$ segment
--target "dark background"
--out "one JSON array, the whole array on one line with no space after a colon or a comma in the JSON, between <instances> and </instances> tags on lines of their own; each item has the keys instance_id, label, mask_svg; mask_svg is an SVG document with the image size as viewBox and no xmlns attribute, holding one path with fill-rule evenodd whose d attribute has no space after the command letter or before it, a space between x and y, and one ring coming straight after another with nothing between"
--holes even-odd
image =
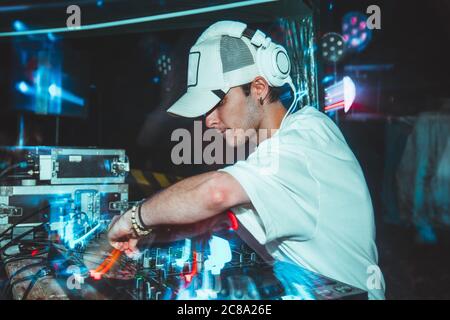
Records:
<instances>
[{"instance_id":1,"label":"dark background","mask_svg":"<svg viewBox=\"0 0 450 320\"><path fill-rule=\"evenodd\" d=\"M374 30L372 41L363 52L346 56L338 68L342 70L349 65L374 64L392 64L393 68L387 71L362 72L358 75L352 75L357 85L364 86L366 96L360 96L356 98L354 110L341 119L340 126L349 144L362 165L374 203L377 225L377 242L380 266L385 276L387 298L396 299L450 299L448 288L450 284L449 232L447 228L437 230L438 240L436 244L424 244L417 241L417 233L414 227L410 225L386 223L386 204L383 197L386 178L396 173L392 170L401 155L412 126L396 120L402 117L415 116L423 112L436 110L440 107L439 98L450 97L449 78L450 64L446 48L450 40L450 25L448 21L450 1L422 1L410 2L398 1L322 1L321 6L321 33L339 30L342 17L346 12L355 10L362 12L371 4L380 5L382 18L381 30ZM355 114L366 115L358 121L351 118ZM324 66L324 70L331 72L330 66ZM380 84L380 96L376 95ZM394 153L386 151L394 149Z\"/></svg>"}]
</instances>

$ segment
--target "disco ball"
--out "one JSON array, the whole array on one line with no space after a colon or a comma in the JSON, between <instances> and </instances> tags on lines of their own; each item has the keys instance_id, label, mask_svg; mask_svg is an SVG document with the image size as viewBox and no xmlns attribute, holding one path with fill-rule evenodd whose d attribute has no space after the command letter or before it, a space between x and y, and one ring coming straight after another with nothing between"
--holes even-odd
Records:
<instances>
[{"instance_id":1,"label":"disco ball","mask_svg":"<svg viewBox=\"0 0 450 320\"><path fill-rule=\"evenodd\" d=\"M348 49L353 51L360 52L364 50L368 45L371 40L372 36L372 30L367 27L367 21L368 17L360 12L349 12L343 17L342 24L342 30L343 38Z\"/></svg>"},{"instance_id":2,"label":"disco ball","mask_svg":"<svg viewBox=\"0 0 450 320\"><path fill-rule=\"evenodd\" d=\"M340 61L343 57L345 53L345 44L342 36L337 33L332 32L324 35L321 41L322 57L327 61L335 63Z\"/></svg>"},{"instance_id":3,"label":"disco ball","mask_svg":"<svg viewBox=\"0 0 450 320\"><path fill-rule=\"evenodd\" d=\"M165 53L162 53L157 60L157 67L159 72L164 76L168 74L172 69L171 59L169 55Z\"/></svg>"}]
</instances>

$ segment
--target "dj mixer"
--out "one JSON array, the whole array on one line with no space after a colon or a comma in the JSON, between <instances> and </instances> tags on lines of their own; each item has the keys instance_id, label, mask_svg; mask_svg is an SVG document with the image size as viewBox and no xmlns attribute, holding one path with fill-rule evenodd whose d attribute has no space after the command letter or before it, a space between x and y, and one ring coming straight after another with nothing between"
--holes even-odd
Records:
<instances>
[{"instance_id":1,"label":"dj mixer","mask_svg":"<svg viewBox=\"0 0 450 320\"><path fill-rule=\"evenodd\" d=\"M84 271L84 281L98 291L102 296L117 299L144 300L175 300L179 299L210 300L317 300L344 299L367 299L367 293L357 288L323 276L286 261L275 261L262 253L263 247L253 249L238 234L250 235L239 225L240 230L235 230L230 227L170 242L158 239L158 234L154 235L139 245L139 253L132 257L112 251L108 253L104 248L108 247L103 236L95 240L80 256L84 264L79 268ZM101 264L111 266L107 271L100 269ZM160 230L161 235L174 230Z\"/></svg>"}]
</instances>

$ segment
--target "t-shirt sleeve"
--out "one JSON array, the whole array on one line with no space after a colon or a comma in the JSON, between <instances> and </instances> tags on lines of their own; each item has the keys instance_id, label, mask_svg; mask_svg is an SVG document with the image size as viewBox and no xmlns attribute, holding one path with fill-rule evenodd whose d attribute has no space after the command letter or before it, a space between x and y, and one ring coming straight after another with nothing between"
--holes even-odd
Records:
<instances>
[{"instance_id":1,"label":"t-shirt sleeve","mask_svg":"<svg viewBox=\"0 0 450 320\"><path fill-rule=\"evenodd\" d=\"M248 195L255 210L252 214L259 216L249 217L249 210L245 210L245 217L239 220L252 232L256 223L261 224L265 237L258 236L259 240L262 244L281 238L304 241L313 238L319 214L319 183L311 173L310 167L312 163L300 146L295 143L299 141L295 136L284 137L281 143L278 138L267 139L244 161L239 161L233 165L220 170L233 176L241 185ZM239 213L244 211L236 210L239 219Z\"/></svg>"}]
</instances>

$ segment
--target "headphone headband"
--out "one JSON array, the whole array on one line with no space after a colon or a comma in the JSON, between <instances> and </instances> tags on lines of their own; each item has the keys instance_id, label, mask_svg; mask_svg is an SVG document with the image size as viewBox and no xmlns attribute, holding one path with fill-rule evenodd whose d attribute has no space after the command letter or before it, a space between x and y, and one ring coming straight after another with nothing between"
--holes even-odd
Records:
<instances>
[{"instance_id":1,"label":"headphone headband","mask_svg":"<svg viewBox=\"0 0 450 320\"><path fill-rule=\"evenodd\" d=\"M241 38L244 32L247 28L247 25L245 23L234 21L225 20L221 21L215 23L205 30L197 40L196 45L210 38L219 36L226 35L237 38Z\"/></svg>"},{"instance_id":2,"label":"headphone headband","mask_svg":"<svg viewBox=\"0 0 450 320\"><path fill-rule=\"evenodd\" d=\"M225 20L223 21L216 22L203 32L196 42L196 45L212 37L227 36L238 38L245 37L249 39L251 44L258 48L256 54L255 61L261 74L272 86L279 87L286 83L291 83L292 81L289 75L290 71L290 64L289 57L285 49L280 45L276 44L260 30L253 30L247 27L245 23L234 21Z\"/></svg>"},{"instance_id":3,"label":"headphone headband","mask_svg":"<svg viewBox=\"0 0 450 320\"><path fill-rule=\"evenodd\" d=\"M257 47L264 46L262 47L267 48L270 44L272 42L270 38L265 35L265 33L260 30L255 30L248 28L246 24L241 22L233 21L219 21L211 26L203 32L201 36L197 39L196 44L198 44L204 41L209 38L226 35L237 38L245 37L249 39L251 43Z\"/></svg>"}]
</instances>

